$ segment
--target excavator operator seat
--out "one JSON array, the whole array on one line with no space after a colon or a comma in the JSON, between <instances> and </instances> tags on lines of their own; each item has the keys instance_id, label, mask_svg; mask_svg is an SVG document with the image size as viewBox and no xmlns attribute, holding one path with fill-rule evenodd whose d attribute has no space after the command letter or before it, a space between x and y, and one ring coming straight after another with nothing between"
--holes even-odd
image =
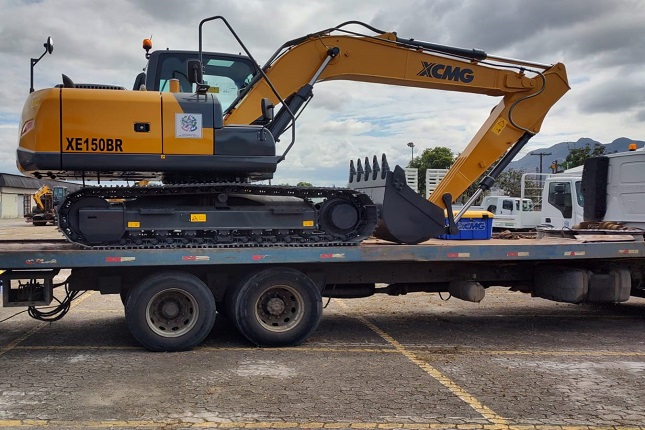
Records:
<instances>
[{"instance_id":1,"label":"excavator operator seat","mask_svg":"<svg viewBox=\"0 0 645 430\"><path fill-rule=\"evenodd\" d=\"M170 87L169 81L172 79L178 79L180 86L180 92L187 93L192 92L192 85L189 81L188 77L186 73L187 68L185 63L176 58L167 58L161 64L160 80L161 86L159 90L161 92L168 92Z\"/></svg>"}]
</instances>

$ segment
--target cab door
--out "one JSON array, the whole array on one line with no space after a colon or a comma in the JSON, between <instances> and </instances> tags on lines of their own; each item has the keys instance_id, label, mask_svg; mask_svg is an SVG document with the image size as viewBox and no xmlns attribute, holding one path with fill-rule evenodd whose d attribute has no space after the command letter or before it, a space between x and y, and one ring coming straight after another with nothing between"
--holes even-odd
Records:
<instances>
[{"instance_id":1,"label":"cab door","mask_svg":"<svg viewBox=\"0 0 645 430\"><path fill-rule=\"evenodd\" d=\"M216 98L209 94L175 93L161 93L163 112L163 153L167 155L214 155L214 129L223 127L223 119L220 105Z\"/></svg>"}]
</instances>

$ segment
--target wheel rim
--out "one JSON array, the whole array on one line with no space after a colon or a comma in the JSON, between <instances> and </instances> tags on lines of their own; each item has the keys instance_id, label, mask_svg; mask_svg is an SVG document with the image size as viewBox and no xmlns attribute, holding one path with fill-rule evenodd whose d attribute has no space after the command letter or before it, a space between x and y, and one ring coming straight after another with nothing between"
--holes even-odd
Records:
<instances>
[{"instance_id":1,"label":"wheel rim","mask_svg":"<svg viewBox=\"0 0 645 430\"><path fill-rule=\"evenodd\" d=\"M184 290L172 288L162 291L156 294L148 303L146 310L146 318L149 328L155 333L160 336L168 338L178 337L190 332L192 328L196 325L199 314L199 307L195 298L190 294Z\"/></svg>"},{"instance_id":2,"label":"wheel rim","mask_svg":"<svg viewBox=\"0 0 645 430\"><path fill-rule=\"evenodd\" d=\"M266 290L258 299L255 306L255 316L262 327L272 332L285 332L290 330L297 326L302 320L304 313L304 301L302 295L295 289L287 285L277 285Z\"/></svg>"}]
</instances>

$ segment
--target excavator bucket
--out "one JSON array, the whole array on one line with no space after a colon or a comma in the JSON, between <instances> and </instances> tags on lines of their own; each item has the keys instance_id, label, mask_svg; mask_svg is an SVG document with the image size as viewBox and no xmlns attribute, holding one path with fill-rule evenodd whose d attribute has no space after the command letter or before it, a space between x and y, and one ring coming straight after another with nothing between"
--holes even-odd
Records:
<instances>
[{"instance_id":1,"label":"excavator bucket","mask_svg":"<svg viewBox=\"0 0 645 430\"><path fill-rule=\"evenodd\" d=\"M359 191L369 196L379 209L379 220L373 236L381 239L404 244L416 244L438 236L447 232L446 221L443 209L425 199L406 184L405 171L398 165L391 171L387 162L385 154L383 154L380 167L376 155L371 164L366 156L364 164L358 159L356 165L350 160L349 188Z\"/></svg>"}]
</instances>

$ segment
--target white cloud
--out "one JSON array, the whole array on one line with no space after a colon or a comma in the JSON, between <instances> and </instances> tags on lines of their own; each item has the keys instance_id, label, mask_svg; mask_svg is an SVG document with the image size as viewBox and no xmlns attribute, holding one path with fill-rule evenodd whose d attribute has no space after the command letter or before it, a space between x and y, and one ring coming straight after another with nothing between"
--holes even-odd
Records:
<instances>
[{"instance_id":1,"label":"white cloud","mask_svg":"<svg viewBox=\"0 0 645 430\"><path fill-rule=\"evenodd\" d=\"M0 150L0 172L5 173L18 174L19 172L16 166L16 162L15 160L18 137L18 126L11 124L0 124L0 141L3 144Z\"/></svg>"},{"instance_id":2,"label":"white cloud","mask_svg":"<svg viewBox=\"0 0 645 430\"><path fill-rule=\"evenodd\" d=\"M641 0L572 0L564 3L556 0L532 1L425 0L392 2L381 0L311 2L243 0L219 3L215 12L210 1L120 0L99 3L76 0L45 0L38 2L0 0L3 13L0 19L0 90L3 102L0 106L0 171L15 173L15 154L19 117L29 86L29 58L39 56L44 49L42 45L49 34L54 38L55 52L41 61L35 72L36 88L59 84L63 72L76 81L108 83L130 87L145 63L140 40L153 34L154 49L197 49L197 24L209 13L225 16L261 64L284 42L349 20L361 20L388 31L397 31L400 37L481 49L491 54L508 56L546 63L565 62L572 88L547 116L542 129L523 152L565 141L575 141L584 136L607 143L624 135L645 141L645 66L645 26L645 3ZM348 159L386 152L392 164L409 162L410 152L406 142L414 142L416 154L428 147L445 146L460 153L484 121L497 99L483 96L352 82L334 82L317 84L313 101L298 120L298 141L284 163L280 164L276 180L293 183L307 181L323 185L341 185L345 182ZM204 26L205 49L235 52L242 51L220 22ZM286 132L278 148L283 151L290 138Z\"/></svg>"}]
</instances>

